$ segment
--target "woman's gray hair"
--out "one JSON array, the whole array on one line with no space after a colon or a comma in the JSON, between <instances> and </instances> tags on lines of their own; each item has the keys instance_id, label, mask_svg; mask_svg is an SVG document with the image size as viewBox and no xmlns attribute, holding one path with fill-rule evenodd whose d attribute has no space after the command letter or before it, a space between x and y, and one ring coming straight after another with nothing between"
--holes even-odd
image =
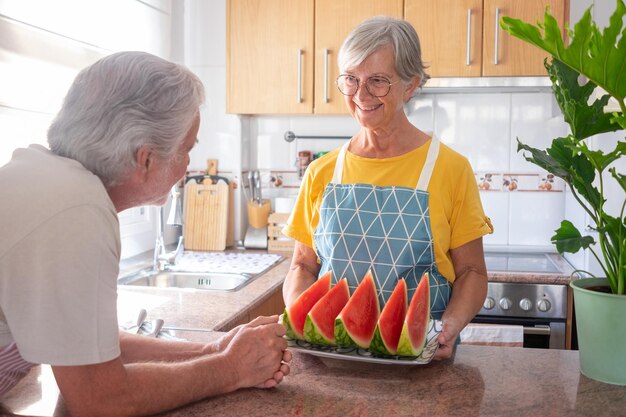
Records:
<instances>
[{"instance_id":1,"label":"woman's gray hair","mask_svg":"<svg viewBox=\"0 0 626 417\"><path fill-rule=\"evenodd\" d=\"M78 74L69 90L62 107L48 130L48 142L51 150L56 154L76 160L101 179L105 186L115 185L136 165L135 156L140 147L147 145L161 158L168 159L174 155L192 126L200 106L204 101L204 88L199 78L187 68L145 52L118 52L101 59Z\"/></svg>"},{"instance_id":2,"label":"woman's gray hair","mask_svg":"<svg viewBox=\"0 0 626 417\"><path fill-rule=\"evenodd\" d=\"M413 26L407 21L387 16L377 16L366 20L353 29L344 41L339 51L338 60L340 71L356 67L381 46L391 45L393 49L395 58L395 68L402 80L407 83L417 76L421 79L418 87L422 87L430 77L425 71L426 67L421 58L421 49L418 36Z\"/></svg>"}]
</instances>

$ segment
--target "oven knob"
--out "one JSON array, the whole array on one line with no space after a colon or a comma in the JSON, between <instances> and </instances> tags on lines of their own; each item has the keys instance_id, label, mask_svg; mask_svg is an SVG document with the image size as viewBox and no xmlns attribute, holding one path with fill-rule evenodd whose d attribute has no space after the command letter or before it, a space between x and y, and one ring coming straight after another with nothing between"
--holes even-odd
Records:
<instances>
[{"instance_id":1,"label":"oven knob","mask_svg":"<svg viewBox=\"0 0 626 417\"><path fill-rule=\"evenodd\" d=\"M538 310L542 312L546 312L550 310L551 306L551 304L549 300L547 299L541 299L540 301L539 299L537 306Z\"/></svg>"},{"instance_id":2,"label":"oven knob","mask_svg":"<svg viewBox=\"0 0 626 417\"><path fill-rule=\"evenodd\" d=\"M500 307L504 310L508 310L511 308L512 304L511 300L509 298L503 297L505 298L500 299L499 302Z\"/></svg>"},{"instance_id":3,"label":"oven knob","mask_svg":"<svg viewBox=\"0 0 626 417\"><path fill-rule=\"evenodd\" d=\"M485 300L483 307L486 310L490 310L494 308L495 306L495 300L491 297L488 296Z\"/></svg>"},{"instance_id":4,"label":"oven knob","mask_svg":"<svg viewBox=\"0 0 626 417\"><path fill-rule=\"evenodd\" d=\"M520 308L524 311L530 311L532 308L532 301L527 298L523 298L519 303Z\"/></svg>"}]
</instances>

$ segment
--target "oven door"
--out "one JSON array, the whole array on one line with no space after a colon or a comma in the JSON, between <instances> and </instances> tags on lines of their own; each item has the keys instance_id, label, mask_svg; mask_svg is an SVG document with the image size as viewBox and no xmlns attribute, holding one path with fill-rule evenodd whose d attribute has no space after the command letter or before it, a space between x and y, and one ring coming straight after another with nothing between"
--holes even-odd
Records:
<instances>
[{"instance_id":1,"label":"oven door","mask_svg":"<svg viewBox=\"0 0 626 417\"><path fill-rule=\"evenodd\" d=\"M565 349L565 321L553 319L536 319L493 316L476 316L471 323L488 324L511 325L518 325L523 326L524 339L523 340L523 347L528 348Z\"/></svg>"}]
</instances>

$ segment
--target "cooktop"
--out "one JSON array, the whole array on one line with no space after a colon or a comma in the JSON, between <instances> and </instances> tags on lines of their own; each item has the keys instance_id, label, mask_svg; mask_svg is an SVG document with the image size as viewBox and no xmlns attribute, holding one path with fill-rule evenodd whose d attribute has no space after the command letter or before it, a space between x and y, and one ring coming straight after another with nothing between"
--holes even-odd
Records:
<instances>
[{"instance_id":1,"label":"cooktop","mask_svg":"<svg viewBox=\"0 0 626 417\"><path fill-rule=\"evenodd\" d=\"M504 252L485 252L485 259L488 272L489 271L518 272L561 273L561 269L553 262L547 254L543 253L526 253Z\"/></svg>"}]
</instances>

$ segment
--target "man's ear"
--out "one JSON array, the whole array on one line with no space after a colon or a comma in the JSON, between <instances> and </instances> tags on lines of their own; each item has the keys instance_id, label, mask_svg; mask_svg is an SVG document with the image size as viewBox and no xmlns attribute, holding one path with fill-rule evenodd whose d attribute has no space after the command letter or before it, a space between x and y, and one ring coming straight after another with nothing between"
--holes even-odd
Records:
<instances>
[{"instance_id":1,"label":"man's ear","mask_svg":"<svg viewBox=\"0 0 626 417\"><path fill-rule=\"evenodd\" d=\"M136 172L138 176L143 182L147 182L149 172L152 167L153 161L153 154L151 150L147 145L142 145L137 151L135 157L136 168Z\"/></svg>"}]
</instances>

